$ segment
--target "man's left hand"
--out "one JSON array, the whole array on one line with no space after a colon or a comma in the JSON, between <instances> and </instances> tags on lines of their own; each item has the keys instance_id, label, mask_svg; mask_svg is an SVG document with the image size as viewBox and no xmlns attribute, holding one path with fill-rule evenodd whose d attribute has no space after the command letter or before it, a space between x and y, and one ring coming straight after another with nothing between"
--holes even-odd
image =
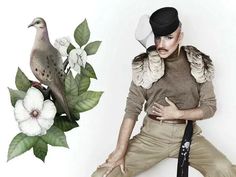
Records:
<instances>
[{"instance_id":1,"label":"man's left hand","mask_svg":"<svg viewBox=\"0 0 236 177\"><path fill-rule=\"evenodd\" d=\"M180 116L180 111L175 104L166 97L165 98L166 102L170 105L168 106L164 106L155 102L154 101L154 105L153 108L152 113L157 116L157 119L162 120L175 119L179 119L181 115Z\"/></svg>"}]
</instances>

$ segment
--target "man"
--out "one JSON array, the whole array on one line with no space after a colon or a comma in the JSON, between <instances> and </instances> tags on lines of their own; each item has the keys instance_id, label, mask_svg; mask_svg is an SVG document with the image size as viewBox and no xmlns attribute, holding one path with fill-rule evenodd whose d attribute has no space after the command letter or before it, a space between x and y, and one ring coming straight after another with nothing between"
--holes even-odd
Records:
<instances>
[{"instance_id":1,"label":"man","mask_svg":"<svg viewBox=\"0 0 236 177\"><path fill-rule=\"evenodd\" d=\"M201 172L206 177L236 177L236 167L231 164L228 159L201 135L201 130L196 121L212 117L216 110L216 101L212 81L214 68L209 57L192 46L184 46L180 47L180 43L183 38L183 34L178 16L177 9L170 7L167 7L156 10L151 16L149 20L154 37L149 32L143 39L139 41L148 48L147 52L138 56L132 62L133 76L127 100L124 118L120 129L119 136L116 148L109 156L105 163L99 166L97 170L92 175L92 177L133 177L155 165L165 158L183 156L185 161L183 163L188 164ZM136 135L130 140L129 139L138 117L143 107L145 101L144 110L146 113L140 133ZM186 122L190 123L193 127L193 132L189 141L185 141L185 134ZM147 43L151 37L155 42L155 46L148 47ZM181 152L179 150L181 144ZM186 135L190 134L187 131ZM190 154L188 159L188 152Z\"/></svg>"}]
</instances>

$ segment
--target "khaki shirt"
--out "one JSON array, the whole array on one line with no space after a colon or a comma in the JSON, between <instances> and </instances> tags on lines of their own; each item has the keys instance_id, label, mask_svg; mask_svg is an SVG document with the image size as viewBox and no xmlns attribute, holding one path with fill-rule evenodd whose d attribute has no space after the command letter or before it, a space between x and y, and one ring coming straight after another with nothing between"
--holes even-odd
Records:
<instances>
[{"instance_id":1,"label":"khaki shirt","mask_svg":"<svg viewBox=\"0 0 236 177\"><path fill-rule=\"evenodd\" d=\"M190 64L187 59L186 52L181 48L179 56L175 57L171 56L165 59L164 58L165 70L164 75L157 81L152 84L151 88L145 89L141 86L136 86L132 80L129 90L129 93L127 98L124 118L138 119L138 116L143 109L143 104L145 103L144 107L144 111L148 114L152 114L152 107L155 101L156 102L162 105L167 106L168 104L164 98L167 97L173 102L175 103L177 107L181 110L190 109L198 107L203 110L204 115L203 119L209 118L213 116L216 110L216 100L212 83L212 81L207 81L203 83L197 83L195 79L191 74Z\"/></svg>"}]
</instances>

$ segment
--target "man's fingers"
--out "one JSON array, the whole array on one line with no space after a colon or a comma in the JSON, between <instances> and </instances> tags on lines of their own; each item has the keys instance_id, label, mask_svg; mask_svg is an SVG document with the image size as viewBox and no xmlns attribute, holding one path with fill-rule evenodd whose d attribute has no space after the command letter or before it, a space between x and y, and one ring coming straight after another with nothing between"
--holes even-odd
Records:
<instances>
[{"instance_id":1,"label":"man's fingers","mask_svg":"<svg viewBox=\"0 0 236 177\"><path fill-rule=\"evenodd\" d=\"M126 173L124 164L122 164L124 163L120 164L120 168L122 173L125 174Z\"/></svg>"},{"instance_id":2,"label":"man's fingers","mask_svg":"<svg viewBox=\"0 0 236 177\"><path fill-rule=\"evenodd\" d=\"M175 105L173 102L168 99L168 97L165 97L166 102L170 105Z\"/></svg>"},{"instance_id":3,"label":"man's fingers","mask_svg":"<svg viewBox=\"0 0 236 177\"><path fill-rule=\"evenodd\" d=\"M166 120L164 117L159 117L157 118L161 121Z\"/></svg>"},{"instance_id":4,"label":"man's fingers","mask_svg":"<svg viewBox=\"0 0 236 177\"><path fill-rule=\"evenodd\" d=\"M154 105L160 109L162 109L160 110L164 109L164 106L161 105L156 102L154 102Z\"/></svg>"},{"instance_id":5,"label":"man's fingers","mask_svg":"<svg viewBox=\"0 0 236 177\"><path fill-rule=\"evenodd\" d=\"M157 112L160 112L161 114L162 110L161 109L155 106L153 106L153 110Z\"/></svg>"},{"instance_id":6,"label":"man's fingers","mask_svg":"<svg viewBox=\"0 0 236 177\"><path fill-rule=\"evenodd\" d=\"M98 168L109 167L109 168L113 165L111 164L106 162L98 166Z\"/></svg>"},{"instance_id":7,"label":"man's fingers","mask_svg":"<svg viewBox=\"0 0 236 177\"><path fill-rule=\"evenodd\" d=\"M109 168L105 173L103 176L103 177L107 177L107 175L109 175L113 169L114 168Z\"/></svg>"},{"instance_id":8,"label":"man's fingers","mask_svg":"<svg viewBox=\"0 0 236 177\"><path fill-rule=\"evenodd\" d=\"M158 112L154 110L152 112L159 117L156 118L163 116L163 113Z\"/></svg>"}]
</instances>

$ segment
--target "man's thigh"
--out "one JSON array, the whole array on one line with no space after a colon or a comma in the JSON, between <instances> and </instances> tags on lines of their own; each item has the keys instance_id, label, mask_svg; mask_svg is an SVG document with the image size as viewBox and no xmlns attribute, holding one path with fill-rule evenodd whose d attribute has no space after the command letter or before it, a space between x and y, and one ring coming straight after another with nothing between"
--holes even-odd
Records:
<instances>
[{"instance_id":1,"label":"man's thigh","mask_svg":"<svg viewBox=\"0 0 236 177\"><path fill-rule=\"evenodd\" d=\"M124 176L121 172L120 168L116 167L108 176L109 177L132 177L150 168L168 156L168 144L158 142L147 133L144 127L140 133L132 138L129 142L128 148L125 157L125 167L127 172ZM106 172L107 168L99 168L93 173L92 177L102 177L105 172Z\"/></svg>"},{"instance_id":2,"label":"man's thigh","mask_svg":"<svg viewBox=\"0 0 236 177\"><path fill-rule=\"evenodd\" d=\"M232 177L231 176L233 172L233 167L231 163L223 153L222 153L207 140L206 140L203 136L199 135L193 138L191 147L189 159L190 165L200 171L204 176L209 175L207 176L211 176L211 174L220 175L220 173L225 174L223 175Z\"/></svg>"}]
</instances>

